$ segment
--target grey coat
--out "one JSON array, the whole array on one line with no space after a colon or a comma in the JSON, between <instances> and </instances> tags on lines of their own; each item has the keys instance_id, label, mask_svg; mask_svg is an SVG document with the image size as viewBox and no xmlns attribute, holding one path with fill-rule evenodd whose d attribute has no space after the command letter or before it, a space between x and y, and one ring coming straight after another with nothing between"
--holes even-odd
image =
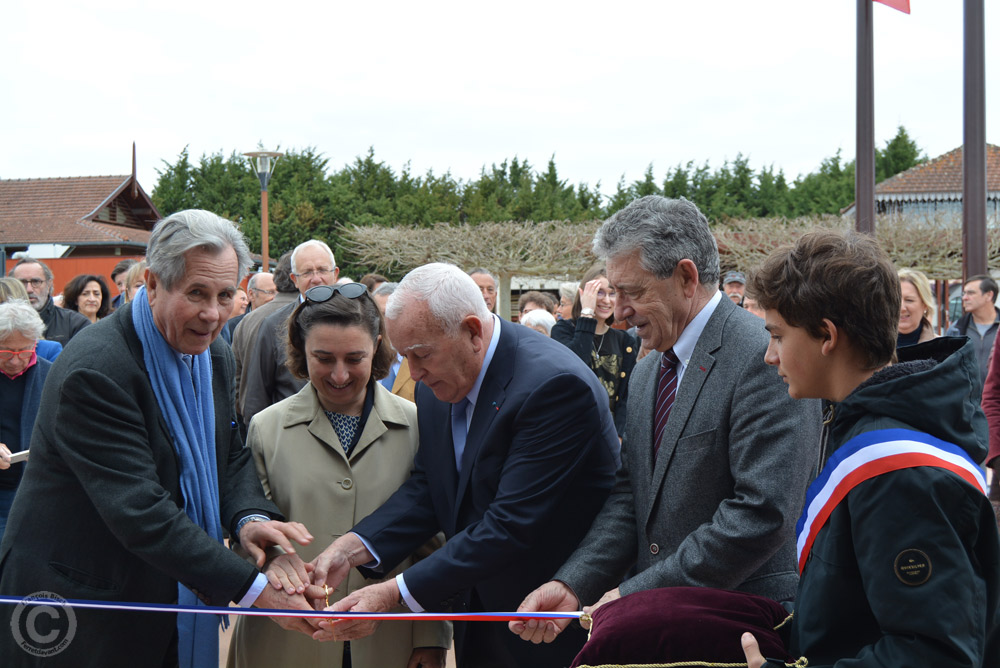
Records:
<instances>
[{"instance_id":1,"label":"grey coat","mask_svg":"<svg viewBox=\"0 0 1000 668\"><path fill-rule=\"evenodd\" d=\"M759 319L723 298L700 336L681 381L655 463L653 459L653 418L661 353L650 353L637 365L631 381L627 428L622 450L622 462L613 491L582 543L554 577L572 587L584 605L594 603L603 593L620 585L621 594L668 586L703 586L739 590L781 600L793 599L797 583L794 535L806 488L818 463L821 423L820 405L818 400L792 401L776 371L763 362L769 337ZM637 572L622 583L622 578L634 563Z\"/></svg>"}]
</instances>

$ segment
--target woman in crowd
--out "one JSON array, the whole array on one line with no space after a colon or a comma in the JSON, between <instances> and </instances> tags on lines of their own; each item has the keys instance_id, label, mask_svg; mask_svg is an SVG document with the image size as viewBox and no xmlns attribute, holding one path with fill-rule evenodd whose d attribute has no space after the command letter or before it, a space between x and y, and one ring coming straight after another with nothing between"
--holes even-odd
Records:
<instances>
[{"instance_id":1,"label":"woman in crowd","mask_svg":"<svg viewBox=\"0 0 1000 668\"><path fill-rule=\"evenodd\" d=\"M310 380L300 392L258 413L249 424L248 440L266 496L274 501L290 521L303 522L318 539L311 546L298 548L298 557L278 556L271 565L291 574L299 557L308 562L329 544L382 504L408 477L418 443L416 405L391 394L376 380L386 375L393 360L381 313L363 284L312 287L288 320L287 365L296 376ZM405 668L409 665L442 668L451 639L450 625L439 622L396 622L383 624L373 636L349 643L319 643L297 632L283 630L271 621L260 617L241 617L236 623L228 661L229 667L318 666L340 668L347 652L354 668ZM352 570L346 581L329 594L330 604L366 584L359 572ZM407 560L386 577L393 577L412 562Z\"/></svg>"},{"instance_id":2,"label":"woman in crowd","mask_svg":"<svg viewBox=\"0 0 1000 668\"><path fill-rule=\"evenodd\" d=\"M575 298L570 319L561 320L551 329L551 337L573 350L595 373L609 394L609 402L619 436L624 434L629 379L637 359L639 344L635 337L623 330L613 329L616 295L610 288L604 264L596 264L583 276Z\"/></svg>"},{"instance_id":3,"label":"woman in crowd","mask_svg":"<svg viewBox=\"0 0 1000 668\"><path fill-rule=\"evenodd\" d=\"M85 316L93 323L106 316L111 312L111 304L112 298L106 283L102 276L81 274L75 277L63 289L64 308L78 312Z\"/></svg>"},{"instance_id":4,"label":"woman in crowd","mask_svg":"<svg viewBox=\"0 0 1000 668\"><path fill-rule=\"evenodd\" d=\"M568 320L572 318L572 312L574 300L577 292L578 287L575 282L565 282L560 284L559 293L559 303L556 309L555 315L557 320Z\"/></svg>"},{"instance_id":5,"label":"woman in crowd","mask_svg":"<svg viewBox=\"0 0 1000 668\"><path fill-rule=\"evenodd\" d=\"M147 266L147 262L143 259L130 267L125 278L125 290L123 299L123 303L132 300L139 288L145 285L145 274Z\"/></svg>"},{"instance_id":6,"label":"woman in crowd","mask_svg":"<svg viewBox=\"0 0 1000 668\"><path fill-rule=\"evenodd\" d=\"M24 462L12 463L10 454L28 449L45 379L52 363L38 356L35 349L44 329L44 324L36 311L26 299L6 301L0 305L0 540L3 535L12 503L25 468Z\"/></svg>"},{"instance_id":7,"label":"woman in crowd","mask_svg":"<svg viewBox=\"0 0 1000 668\"><path fill-rule=\"evenodd\" d=\"M935 320L936 305L927 276L918 270L904 269L898 271L902 297L897 340L897 348L924 342L935 338L932 322Z\"/></svg>"},{"instance_id":8,"label":"woman in crowd","mask_svg":"<svg viewBox=\"0 0 1000 668\"><path fill-rule=\"evenodd\" d=\"M554 316L546 310L542 308L537 308L525 312L518 322L537 331L547 336L551 336L551 331L556 322Z\"/></svg>"},{"instance_id":9,"label":"woman in crowd","mask_svg":"<svg viewBox=\"0 0 1000 668\"><path fill-rule=\"evenodd\" d=\"M29 301L28 295L24 286L19 280L8 277L0 278L0 304L14 300ZM51 361L54 361L62 351L62 344L56 341L50 341L43 339L38 339L36 347L36 352L38 357Z\"/></svg>"},{"instance_id":10,"label":"woman in crowd","mask_svg":"<svg viewBox=\"0 0 1000 668\"><path fill-rule=\"evenodd\" d=\"M247 293L242 287L238 288L234 297L234 301L233 308L230 315L230 318L234 318L245 314L249 301Z\"/></svg>"}]
</instances>

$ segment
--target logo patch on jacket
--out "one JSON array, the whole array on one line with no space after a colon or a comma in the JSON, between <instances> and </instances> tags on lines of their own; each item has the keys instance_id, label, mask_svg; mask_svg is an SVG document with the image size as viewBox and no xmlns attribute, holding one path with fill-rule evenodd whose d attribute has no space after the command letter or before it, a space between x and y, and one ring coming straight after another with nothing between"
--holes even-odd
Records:
<instances>
[{"instance_id":1,"label":"logo patch on jacket","mask_svg":"<svg viewBox=\"0 0 1000 668\"><path fill-rule=\"evenodd\" d=\"M894 572L898 579L906 585L915 586L924 584L929 580L932 572L931 562L927 554L920 550L911 548L904 550L898 554L894 562Z\"/></svg>"}]
</instances>

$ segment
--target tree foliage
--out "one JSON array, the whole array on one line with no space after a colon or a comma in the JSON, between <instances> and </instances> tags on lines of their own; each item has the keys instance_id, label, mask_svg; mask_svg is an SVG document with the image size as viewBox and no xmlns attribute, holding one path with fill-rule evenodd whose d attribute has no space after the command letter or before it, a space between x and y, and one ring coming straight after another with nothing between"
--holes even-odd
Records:
<instances>
[{"instance_id":1,"label":"tree foliage","mask_svg":"<svg viewBox=\"0 0 1000 668\"><path fill-rule=\"evenodd\" d=\"M690 160L671 168L659 179L651 162L640 179L629 183L623 176L610 196L601 195L601 184L571 184L559 174L554 155L541 171L517 156L482 168L478 177L465 182L447 173L414 174L407 163L398 172L375 156L374 148L338 170L331 170L328 159L313 147L287 151L276 167L269 188L269 230L271 255L275 257L311 237L324 239L335 248L358 248L354 229L375 226L406 226L414 229L437 230L440 223L467 226L468 234L501 234L483 226L494 221L568 221L575 223L604 219L637 198L654 194L691 199L714 224L726 221L775 217L784 218L836 214L854 200L854 161L845 161L839 151L823 160L817 170L790 182L782 170L772 165L754 168L749 157L740 153L717 168ZM172 164L165 160L151 198L164 215L185 208L207 208L238 223L256 252L260 247L260 186L246 159L235 152L204 154L194 164L185 146ZM887 178L926 159L902 126L874 157L879 180ZM368 271L359 256L337 257L346 274Z\"/></svg>"}]
</instances>

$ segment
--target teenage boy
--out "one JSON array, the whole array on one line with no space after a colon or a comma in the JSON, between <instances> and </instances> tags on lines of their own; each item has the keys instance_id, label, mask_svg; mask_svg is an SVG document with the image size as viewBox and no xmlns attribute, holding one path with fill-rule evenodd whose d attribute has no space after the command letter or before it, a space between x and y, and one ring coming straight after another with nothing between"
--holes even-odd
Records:
<instances>
[{"instance_id":1,"label":"teenage boy","mask_svg":"<svg viewBox=\"0 0 1000 668\"><path fill-rule=\"evenodd\" d=\"M987 426L972 390L979 379L975 351L964 339L943 338L900 350L900 363L893 364L901 292L896 270L875 240L858 234L823 231L806 234L792 246L774 251L747 286L765 310L771 340L764 360L777 368L793 398L822 398L833 402L826 423L827 444L819 477L811 484L798 526L799 582L789 650L808 659L808 666L996 666L1000 661L1000 632L997 601L1000 594L1000 540L978 463L986 456ZM750 668L783 664L763 659L752 634L743 634L743 645Z\"/></svg>"}]
</instances>

